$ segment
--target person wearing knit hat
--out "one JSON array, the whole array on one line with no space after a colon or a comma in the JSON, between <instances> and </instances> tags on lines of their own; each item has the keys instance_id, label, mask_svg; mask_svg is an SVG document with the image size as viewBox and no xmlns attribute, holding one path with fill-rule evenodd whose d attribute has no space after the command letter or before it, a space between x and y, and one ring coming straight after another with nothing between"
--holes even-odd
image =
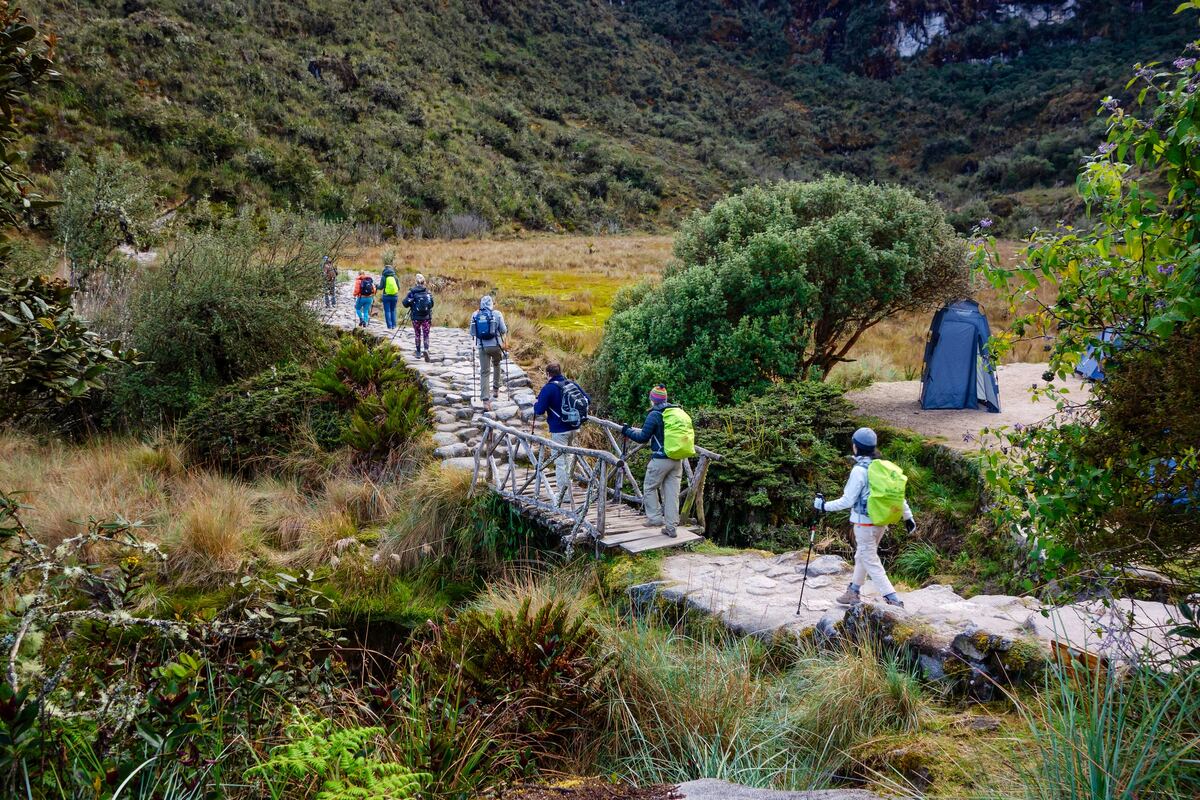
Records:
<instances>
[{"instance_id":1,"label":"person wearing knit hat","mask_svg":"<svg viewBox=\"0 0 1200 800\"><path fill-rule=\"evenodd\" d=\"M853 526L856 546L853 576L847 591L836 599L839 604L852 605L861 602L860 590L866 580L870 579L889 605L904 607L888 577L877 550L888 527L873 524L867 510L870 489L868 470L872 460L880 458L877 434L871 428L863 427L854 432L851 445L855 463L841 497L836 500L826 501L819 495L814 501L814 507L823 513L835 512L850 509L850 520ZM906 500L902 512L905 527L911 535L916 529L915 518Z\"/></svg>"},{"instance_id":2,"label":"person wearing knit hat","mask_svg":"<svg viewBox=\"0 0 1200 800\"><path fill-rule=\"evenodd\" d=\"M648 392L651 408L641 428L635 429L628 425L623 426L621 434L633 441L650 445L651 457L646 469L643 487L644 510L651 525L661 525L664 534L674 539L679 521L679 495L683 470L683 461L669 458L664 449L665 436L664 409L672 407L668 402L669 397L666 387L657 385Z\"/></svg>"},{"instance_id":3,"label":"person wearing knit hat","mask_svg":"<svg viewBox=\"0 0 1200 800\"><path fill-rule=\"evenodd\" d=\"M416 285L411 288L402 302L404 307L408 308L416 342L416 354L418 358L424 357L427 363L430 359L429 350L429 342L434 298L427 288L425 277L421 274L416 274Z\"/></svg>"}]
</instances>

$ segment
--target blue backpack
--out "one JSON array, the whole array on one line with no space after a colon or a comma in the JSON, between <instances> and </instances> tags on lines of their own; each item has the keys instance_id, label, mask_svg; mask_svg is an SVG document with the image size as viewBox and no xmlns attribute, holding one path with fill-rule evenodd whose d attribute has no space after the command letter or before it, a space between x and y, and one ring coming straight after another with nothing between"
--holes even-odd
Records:
<instances>
[{"instance_id":1,"label":"blue backpack","mask_svg":"<svg viewBox=\"0 0 1200 800\"><path fill-rule=\"evenodd\" d=\"M494 329L495 325L493 312L488 309L481 309L475 316L475 336L480 340L493 338L495 335Z\"/></svg>"}]
</instances>

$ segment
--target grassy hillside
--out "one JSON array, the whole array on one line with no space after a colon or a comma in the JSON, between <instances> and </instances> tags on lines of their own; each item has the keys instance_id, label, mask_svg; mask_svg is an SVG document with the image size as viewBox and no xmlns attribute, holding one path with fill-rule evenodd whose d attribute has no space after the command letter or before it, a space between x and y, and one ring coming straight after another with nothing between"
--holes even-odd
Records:
<instances>
[{"instance_id":1,"label":"grassy hillside","mask_svg":"<svg viewBox=\"0 0 1200 800\"><path fill-rule=\"evenodd\" d=\"M943 199L962 225L985 214L1020 225L1070 210L1061 188L1098 138L1094 98L1119 89L1133 61L1172 57L1193 32L1194 21L1171 15L1175 2L1091 3L1069 22L1037 25L1000 17L997 3L980 3L948 20L946 33L908 59L896 52L895 34L929 19L929 3L911 2L890 15L874 13L882 4L637 0L620 6L595 0L442 0L335 2L328 0L157 0L52 0L27 3L30 14L60 35L64 80L32 108L30 152L34 171L52 174L74 153L119 147L142 164L168 201L209 196L220 208L248 202L309 208L404 234L451 235L498 227L592 231L669 226L683 213L749 181L836 171L918 185Z\"/></svg>"}]
</instances>

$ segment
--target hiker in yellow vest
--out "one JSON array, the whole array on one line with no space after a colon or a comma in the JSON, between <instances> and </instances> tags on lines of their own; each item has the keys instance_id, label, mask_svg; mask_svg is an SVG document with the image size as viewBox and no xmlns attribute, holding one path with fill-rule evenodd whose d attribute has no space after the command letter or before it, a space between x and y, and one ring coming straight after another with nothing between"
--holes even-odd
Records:
<instances>
[{"instance_id":1,"label":"hiker in yellow vest","mask_svg":"<svg viewBox=\"0 0 1200 800\"><path fill-rule=\"evenodd\" d=\"M823 513L834 512L850 509L850 520L853 526L856 545L853 577L847 591L837 598L836 602L843 605L851 605L861 602L860 589L869 577L888 604L900 607L904 607L887 575L878 553L878 547L887 530L887 523L877 525L868 509L871 489L869 474L871 462L882 458L877 448L878 438L872 429L863 427L854 432L852 439L852 451L856 461L841 497L830 502L818 496L814 501L814 507ZM903 473L901 472L898 507L896 508L910 534L917 529L912 512L903 496ZM880 466L887 465L897 470L890 462L882 462Z\"/></svg>"},{"instance_id":2,"label":"hiker in yellow vest","mask_svg":"<svg viewBox=\"0 0 1200 800\"><path fill-rule=\"evenodd\" d=\"M623 426L622 434L633 441L644 444L649 442L652 454L646 469L643 487L644 510L651 525L661 525L663 534L675 538L680 517L679 498L684 459L694 455L694 434L689 417L678 406L670 405L666 388L658 384L649 393L651 408L641 429L634 429L628 425Z\"/></svg>"},{"instance_id":3,"label":"hiker in yellow vest","mask_svg":"<svg viewBox=\"0 0 1200 800\"><path fill-rule=\"evenodd\" d=\"M380 278L379 284L384 314L386 329L391 330L397 329L397 305L399 298L399 288L398 279L393 266L389 264L385 266Z\"/></svg>"}]
</instances>

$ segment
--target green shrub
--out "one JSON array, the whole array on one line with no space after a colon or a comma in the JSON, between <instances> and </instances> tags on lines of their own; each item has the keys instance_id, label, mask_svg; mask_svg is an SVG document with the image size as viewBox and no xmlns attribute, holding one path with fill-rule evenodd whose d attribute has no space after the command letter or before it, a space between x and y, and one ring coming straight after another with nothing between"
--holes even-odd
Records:
<instances>
[{"instance_id":1,"label":"green shrub","mask_svg":"<svg viewBox=\"0 0 1200 800\"><path fill-rule=\"evenodd\" d=\"M773 381L822 376L848 351L862 331L896 312L929 308L966 293L966 248L937 207L898 187L856 183L843 178L828 178L812 183L785 182L747 190L717 203L707 214L694 214L675 239L677 265L659 286L646 290L638 303L610 317L597 358L596 372L616 413L630 418L642 408L647 389L664 382L678 401L695 406L735 401L763 391Z\"/></svg>"},{"instance_id":2,"label":"green shrub","mask_svg":"<svg viewBox=\"0 0 1200 800\"><path fill-rule=\"evenodd\" d=\"M181 421L177 433L186 444L195 460L233 472L250 474L292 452L310 424L310 412L318 403L321 394L312 384L307 371L298 365L290 364L267 370L251 378L226 387L198 406Z\"/></svg>"},{"instance_id":3,"label":"green shrub","mask_svg":"<svg viewBox=\"0 0 1200 800\"><path fill-rule=\"evenodd\" d=\"M902 549L892 564L893 571L900 577L918 584L922 583L935 573L939 562L940 554L932 544L916 542L908 545Z\"/></svg>"},{"instance_id":4,"label":"green shrub","mask_svg":"<svg viewBox=\"0 0 1200 800\"><path fill-rule=\"evenodd\" d=\"M434 639L422 649L418 667L436 682L453 673L460 673L470 694L496 718L495 735L538 744L538 754L572 753L586 745L599 719L602 706L601 679L607 667L598 634L583 615L565 600L541 601L535 607L527 596L515 610L501 607L492 612L470 609L436 631Z\"/></svg>"},{"instance_id":5,"label":"green shrub","mask_svg":"<svg viewBox=\"0 0 1200 800\"><path fill-rule=\"evenodd\" d=\"M337 248L338 230L302 219L274 215L261 225L247 216L226 222L211 230L183 235L161 264L144 271L135 282L131 299L132 340L144 353L147 374L135 384L149 390L167 386L214 387L252 376L271 365L313 353L321 337L320 323L308 303L320 290L319 257ZM183 405L159 410L170 420L191 410Z\"/></svg>"}]
</instances>

